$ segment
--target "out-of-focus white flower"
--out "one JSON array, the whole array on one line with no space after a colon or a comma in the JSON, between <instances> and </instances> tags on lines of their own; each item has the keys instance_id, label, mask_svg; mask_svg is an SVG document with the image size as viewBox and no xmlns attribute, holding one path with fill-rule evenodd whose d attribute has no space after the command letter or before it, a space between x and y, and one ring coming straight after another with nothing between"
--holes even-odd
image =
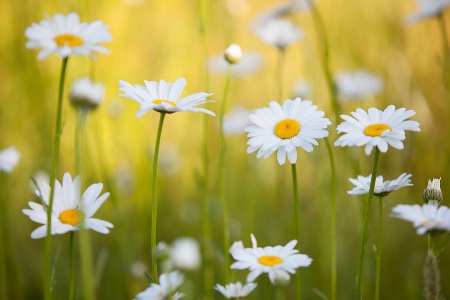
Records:
<instances>
[{"instance_id":1,"label":"out-of-focus white flower","mask_svg":"<svg viewBox=\"0 0 450 300\"><path fill-rule=\"evenodd\" d=\"M232 75L238 78L242 78L253 73L257 71L262 67L263 63L263 59L261 55L255 52L244 52L241 58L238 63L233 64L231 71ZM218 55L208 59L207 63L207 67L209 71L213 74L225 74L227 71L229 63L227 61L222 55Z\"/></svg>"},{"instance_id":2,"label":"out-of-focus white flower","mask_svg":"<svg viewBox=\"0 0 450 300\"><path fill-rule=\"evenodd\" d=\"M439 16L450 4L450 0L416 0L419 10L415 12L408 15L405 20L405 24L412 24L418 22L422 20L431 18Z\"/></svg>"},{"instance_id":3,"label":"out-of-focus white flower","mask_svg":"<svg viewBox=\"0 0 450 300\"><path fill-rule=\"evenodd\" d=\"M238 62L242 57L242 51L240 46L236 44L232 44L225 50L224 55L224 57L230 64L234 64Z\"/></svg>"},{"instance_id":4,"label":"out-of-focus white flower","mask_svg":"<svg viewBox=\"0 0 450 300\"><path fill-rule=\"evenodd\" d=\"M88 110L97 108L103 100L104 96L104 85L101 83L96 83L92 82L89 78L85 77L77 80L73 83L69 94L69 98L71 102L75 107Z\"/></svg>"},{"instance_id":5,"label":"out-of-focus white flower","mask_svg":"<svg viewBox=\"0 0 450 300\"><path fill-rule=\"evenodd\" d=\"M445 206L438 206L430 204L424 204L423 206L417 205L404 205L400 204L392 209L393 212L392 216L394 217L403 219L412 222L414 226L417 230L417 234L421 235L428 231L439 230L450 231L450 209Z\"/></svg>"},{"instance_id":6,"label":"out-of-focus white flower","mask_svg":"<svg viewBox=\"0 0 450 300\"><path fill-rule=\"evenodd\" d=\"M228 284L224 286L218 284L213 288L216 290L220 292L225 298L230 299L240 299L247 296L247 295L257 287L257 283L248 283L244 285L243 286L240 281L235 283Z\"/></svg>"},{"instance_id":7,"label":"out-of-focus white flower","mask_svg":"<svg viewBox=\"0 0 450 300\"><path fill-rule=\"evenodd\" d=\"M339 72L336 77L335 80L336 87L338 92L342 97L353 100L358 100L366 98L372 96L376 95L382 92L384 85L383 80L378 76L367 71L362 69L357 71L351 72Z\"/></svg>"},{"instance_id":8,"label":"out-of-focus white flower","mask_svg":"<svg viewBox=\"0 0 450 300\"><path fill-rule=\"evenodd\" d=\"M137 278L145 278L145 273L148 269L146 264L142 261L134 261L130 266L130 272L132 275L133 276Z\"/></svg>"},{"instance_id":9,"label":"out-of-focus white flower","mask_svg":"<svg viewBox=\"0 0 450 300\"><path fill-rule=\"evenodd\" d=\"M282 18L287 15L302 11L309 11L311 7L309 0L293 0L286 2L282 3L278 3L271 7L265 10L258 15L252 23L253 28L259 27L265 24L271 20L276 19Z\"/></svg>"},{"instance_id":10,"label":"out-of-focus white flower","mask_svg":"<svg viewBox=\"0 0 450 300\"><path fill-rule=\"evenodd\" d=\"M235 241L232 245L229 250L229 254L233 255L232 254L233 252L237 250L241 250L244 249L244 246L242 241Z\"/></svg>"},{"instance_id":11,"label":"out-of-focus white flower","mask_svg":"<svg viewBox=\"0 0 450 300\"><path fill-rule=\"evenodd\" d=\"M1 151L0 152L0 171L2 171L8 173L12 172L19 162L21 156L19 151L17 150L15 146L11 146L11 147L5 149Z\"/></svg>"},{"instance_id":12,"label":"out-of-focus white flower","mask_svg":"<svg viewBox=\"0 0 450 300\"><path fill-rule=\"evenodd\" d=\"M312 90L311 86L307 80L301 79L300 80L296 80L293 85L292 93L294 98L299 97L303 99L307 99L311 98Z\"/></svg>"},{"instance_id":13,"label":"out-of-focus white flower","mask_svg":"<svg viewBox=\"0 0 450 300\"><path fill-rule=\"evenodd\" d=\"M224 116L223 130L225 135L228 136L244 134L245 133L244 129L252 124L248 117L253 111L248 110L240 105L235 105L229 113Z\"/></svg>"},{"instance_id":14,"label":"out-of-focus white flower","mask_svg":"<svg viewBox=\"0 0 450 300\"><path fill-rule=\"evenodd\" d=\"M376 177L374 190L373 195L380 197L384 197L393 191L394 191L406 186L412 186L411 180L409 179L412 175L411 174L403 173L397 179L389 181L384 181L382 175ZM367 176L363 176L359 175L357 179L349 178L350 182L354 185L353 189L347 192L349 194L356 195L360 195L369 193L371 180L372 175Z\"/></svg>"},{"instance_id":15,"label":"out-of-focus white flower","mask_svg":"<svg viewBox=\"0 0 450 300\"><path fill-rule=\"evenodd\" d=\"M49 184L50 180L50 178L48 174L44 171L38 171L31 177L30 184L30 188L33 193L37 188L38 188L39 184Z\"/></svg>"},{"instance_id":16,"label":"out-of-focus white flower","mask_svg":"<svg viewBox=\"0 0 450 300\"><path fill-rule=\"evenodd\" d=\"M183 295L175 291L182 285L184 278L182 273L178 271L173 271L173 272L161 274L159 278L159 284L154 283L148 288L144 291L140 293L136 297L136 299L145 300L164 300L168 299L177 300L183 297Z\"/></svg>"},{"instance_id":17,"label":"out-of-focus white flower","mask_svg":"<svg viewBox=\"0 0 450 300\"><path fill-rule=\"evenodd\" d=\"M200 249L197 241L192 238L179 238L174 241L169 250L170 254L170 260L173 265L174 269L179 269L185 271L190 271L198 269L201 264L201 260Z\"/></svg>"},{"instance_id":18,"label":"out-of-focus white flower","mask_svg":"<svg viewBox=\"0 0 450 300\"><path fill-rule=\"evenodd\" d=\"M294 43L298 41L303 37L303 33L301 29L295 25L290 21L286 19L280 18L274 18L276 19L271 19L264 23L256 25L253 29L255 34L265 43L269 45L274 46L280 49L284 49Z\"/></svg>"}]
</instances>

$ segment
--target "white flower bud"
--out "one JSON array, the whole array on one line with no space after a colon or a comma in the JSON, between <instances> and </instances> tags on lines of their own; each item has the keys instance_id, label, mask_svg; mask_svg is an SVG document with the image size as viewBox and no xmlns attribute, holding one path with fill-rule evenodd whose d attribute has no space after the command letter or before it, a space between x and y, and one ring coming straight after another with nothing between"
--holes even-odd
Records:
<instances>
[{"instance_id":1,"label":"white flower bud","mask_svg":"<svg viewBox=\"0 0 450 300\"><path fill-rule=\"evenodd\" d=\"M225 50L224 55L225 59L231 64L238 63L242 56L242 51L240 46L236 44L232 44Z\"/></svg>"}]
</instances>

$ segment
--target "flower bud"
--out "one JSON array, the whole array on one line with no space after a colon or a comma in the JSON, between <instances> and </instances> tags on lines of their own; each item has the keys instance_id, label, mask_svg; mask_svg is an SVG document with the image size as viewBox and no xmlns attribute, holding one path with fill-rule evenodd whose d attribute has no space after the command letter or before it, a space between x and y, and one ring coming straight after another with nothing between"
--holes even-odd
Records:
<instances>
[{"instance_id":1,"label":"flower bud","mask_svg":"<svg viewBox=\"0 0 450 300\"><path fill-rule=\"evenodd\" d=\"M236 44L232 44L225 50L224 55L225 59L231 64L238 63L242 56L242 51L240 46Z\"/></svg>"},{"instance_id":2,"label":"flower bud","mask_svg":"<svg viewBox=\"0 0 450 300\"><path fill-rule=\"evenodd\" d=\"M425 189L422 195L423 200L427 203L438 206L442 201L443 199L443 195L440 186L440 182L441 178L437 179L430 180L429 179L427 188Z\"/></svg>"},{"instance_id":3,"label":"flower bud","mask_svg":"<svg viewBox=\"0 0 450 300\"><path fill-rule=\"evenodd\" d=\"M72 104L77 108L89 110L97 108L102 101L104 96L104 88L103 84L99 83L94 83L88 78L84 77L79 79L73 83L70 91L69 98Z\"/></svg>"}]
</instances>

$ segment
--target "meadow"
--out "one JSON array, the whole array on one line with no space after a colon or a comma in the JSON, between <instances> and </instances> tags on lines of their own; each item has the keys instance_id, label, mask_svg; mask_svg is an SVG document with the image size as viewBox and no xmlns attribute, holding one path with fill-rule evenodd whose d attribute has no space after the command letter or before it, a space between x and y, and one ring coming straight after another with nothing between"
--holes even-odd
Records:
<instances>
[{"instance_id":1,"label":"meadow","mask_svg":"<svg viewBox=\"0 0 450 300\"><path fill-rule=\"evenodd\" d=\"M259 247L283 245L298 239L297 250L313 259L311 265L300 269L283 285L273 285L263 273L254 281L259 285L245 299L300 299L298 285L301 281L301 299L354 299L368 195L349 195L354 186L348 179L372 174L375 150L366 156L364 146L340 147L333 145L340 136L335 129L343 120L339 115L374 107L382 111L390 105L416 111L410 119L420 123L420 132L407 131L401 150L391 147L380 155L377 174L391 181L403 173L412 174L410 185L384 196L383 245L379 299L422 299L424 285L424 265L429 245L427 234L419 235L411 223L391 216L392 208L400 204L423 204L422 195L430 179L439 178L444 199L441 205L448 206L450 167L450 103L448 26L450 11L409 24L405 20L420 9L414 0L396 1L368 0L364 1L322 0L314 2L314 8L291 5L276 16L288 20L302 31L302 38L282 49L264 43L254 31L255 21L265 12L271 12L285 2L245 0L137 0L40 2L24 0L0 2L0 27L2 35L0 46L0 151L14 145L20 153L20 162L11 172L0 172L0 299L44 299L45 238L33 239L29 235L39 226L22 212L30 201L39 203L33 182L43 173L50 177L53 161L52 152L62 58L54 53L41 60L37 58L39 49L26 49L25 29L49 15L77 13L82 22L104 21L113 40L102 44L110 53L95 56L71 55L68 60L63 96L62 131L56 179L62 181L64 173L82 174L82 190L95 183L103 183L102 193L111 193L94 217L114 224L107 235L84 229L92 258L93 295L85 295L81 254L82 235L75 233L75 276L74 299L131 299L150 286L144 271L152 276L152 200L157 193L158 209L157 242L173 243L179 237L193 237L201 247L202 264L195 270L186 271L180 290L185 299L225 299L213 286L238 281L245 282L248 271L228 268L234 261L224 249L224 226L229 230L229 244L241 240L247 249L252 247L250 235L254 233ZM334 183L327 140L319 138L311 153L298 148L296 162L298 195L299 233L297 237L293 213L295 207L291 162L279 165L276 152L264 160L247 151L249 138L243 128L252 125L247 116L275 101L280 103L297 97L311 101L332 122L326 129L334 158L336 175ZM217 116L194 112L167 113L162 128L158 164L154 163L155 145L161 113L152 109L137 119L138 103L120 95L119 80L143 86L144 80L173 82L183 77L187 81L182 97L198 92L212 93L203 106ZM81 136L81 157L77 153L77 112L68 97L71 86L81 76L104 84L104 98L98 108L88 114ZM52 235L53 299L66 299L70 284L70 242L67 233ZM376 249L380 220L378 197L373 197L369 223L370 232L363 264L362 299L374 299L376 276ZM379 90L354 99L339 92L337 80L342 73L362 69L377 75L381 83ZM243 52L253 55L248 69L232 63L230 74L209 60L215 56L221 57L231 43L239 44ZM450 251L447 246L438 256L442 296L450 297ZM332 275L333 257L333 230L336 234L336 275ZM229 117L237 106L247 109L236 120ZM153 166L158 169L156 193L153 183ZM234 126L238 129L221 137L221 130ZM221 112L227 124L221 124ZM448 237L447 231L437 237Z\"/></svg>"}]
</instances>

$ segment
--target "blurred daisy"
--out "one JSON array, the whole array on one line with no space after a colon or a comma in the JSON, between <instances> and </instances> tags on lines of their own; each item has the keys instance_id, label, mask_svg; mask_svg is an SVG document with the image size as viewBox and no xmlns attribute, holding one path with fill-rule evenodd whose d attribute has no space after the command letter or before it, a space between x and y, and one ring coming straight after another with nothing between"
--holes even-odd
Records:
<instances>
[{"instance_id":1,"label":"blurred daisy","mask_svg":"<svg viewBox=\"0 0 450 300\"><path fill-rule=\"evenodd\" d=\"M242 56L238 62L234 63L231 72L233 76L240 78L244 77L253 73L262 68L263 62L262 56L260 54L253 52L243 52ZM222 54L209 58L207 62L207 67L209 71L213 74L226 74L229 64Z\"/></svg>"},{"instance_id":2,"label":"blurred daisy","mask_svg":"<svg viewBox=\"0 0 450 300\"><path fill-rule=\"evenodd\" d=\"M183 284L184 277L182 273L178 271L172 271L174 272L165 273L161 274L159 278L159 284L154 283L148 288L144 291L140 293L136 296L136 299L157 300L164 300L169 299L176 300L182 298L184 295L179 293L175 291Z\"/></svg>"},{"instance_id":3,"label":"blurred daisy","mask_svg":"<svg viewBox=\"0 0 450 300\"><path fill-rule=\"evenodd\" d=\"M84 77L77 80L73 83L69 94L69 98L71 102L75 107L88 110L97 108L103 100L104 96L104 85L100 83L96 83L92 82L88 77Z\"/></svg>"},{"instance_id":4,"label":"blurred daisy","mask_svg":"<svg viewBox=\"0 0 450 300\"><path fill-rule=\"evenodd\" d=\"M437 179L429 180L428 183L427 187L424 191L422 195L423 200L427 203L432 204L437 206L441 203L443 199L443 195L440 186L440 182L441 178Z\"/></svg>"},{"instance_id":5,"label":"blurred daisy","mask_svg":"<svg viewBox=\"0 0 450 300\"><path fill-rule=\"evenodd\" d=\"M42 21L38 24L34 23L26 29L25 34L28 39L25 47L33 49L40 48L41 50L38 55L38 59L44 59L53 52L64 58L73 55L88 55L94 57L94 52L106 53L110 52L104 47L98 44L113 40L111 34L107 31L108 26L103 24L103 22L98 20L91 23L80 23L79 17L77 13L69 13L67 16L62 14L57 14L53 16L46 15L46 19Z\"/></svg>"},{"instance_id":6,"label":"blurred daisy","mask_svg":"<svg viewBox=\"0 0 450 300\"><path fill-rule=\"evenodd\" d=\"M405 22L407 24L412 24L418 22L422 20L431 18L439 16L450 4L450 0L416 0L419 10L416 12L410 14L406 17Z\"/></svg>"},{"instance_id":7,"label":"blurred daisy","mask_svg":"<svg viewBox=\"0 0 450 300\"><path fill-rule=\"evenodd\" d=\"M196 93L180 99L179 98L186 84L186 80L183 78L179 78L173 83L168 83L161 79L159 83L155 81L144 81L146 86L136 85L133 86L129 83L122 80L119 81L120 90L125 93L120 95L120 96L128 98L137 102L140 104L140 108L135 116L139 117L152 109L159 112L172 113L183 111L201 112L216 116L213 112L203 108L197 108L196 106L212 101L207 101L206 97L212 95L204 92Z\"/></svg>"},{"instance_id":8,"label":"blurred daisy","mask_svg":"<svg viewBox=\"0 0 450 300\"><path fill-rule=\"evenodd\" d=\"M243 242L241 241L235 241L231 246L229 250L229 254L232 255L233 252L237 250L243 250L244 248Z\"/></svg>"},{"instance_id":9,"label":"blurred daisy","mask_svg":"<svg viewBox=\"0 0 450 300\"><path fill-rule=\"evenodd\" d=\"M404 205L400 204L392 209L393 212L392 217L400 218L408 221L412 222L414 226L417 230L417 234L421 235L425 233L425 232L437 230L450 231L450 209L445 206L438 206L430 204L424 204L423 206L417 205Z\"/></svg>"},{"instance_id":10,"label":"blurred daisy","mask_svg":"<svg viewBox=\"0 0 450 300\"><path fill-rule=\"evenodd\" d=\"M384 87L383 81L380 77L365 70L360 70L353 72L342 72L338 73L335 79L335 82L338 93L343 97L354 100L363 99L381 93Z\"/></svg>"},{"instance_id":11,"label":"blurred daisy","mask_svg":"<svg viewBox=\"0 0 450 300\"><path fill-rule=\"evenodd\" d=\"M21 156L19 151L17 150L15 146L11 146L11 147L5 149L1 151L0 152L0 171L2 171L8 173L12 172L19 162Z\"/></svg>"},{"instance_id":12,"label":"blurred daisy","mask_svg":"<svg viewBox=\"0 0 450 300\"><path fill-rule=\"evenodd\" d=\"M389 145L397 149L403 149L403 145L402 141L406 138L405 130L420 131L419 124L417 121L405 120L416 114L413 110L407 110L404 108L396 109L394 105L390 105L383 111L374 108L370 108L367 114L363 109L357 108L356 112L352 112L353 117L346 115L340 115L345 121L337 126L337 134L344 132L345 134L339 137L334 146L361 146L365 145L365 152L368 156L375 145L383 153L387 152Z\"/></svg>"},{"instance_id":13,"label":"blurred daisy","mask_svg":"<svg viewBox=\"0 0 450 300\"><path fill-rule=\"evenodd\" d=\"M269 45L274 46L280 49L284 49L294 43L298 41L303 37L303 33L301 29L296 26L290 21L286 19L278 18L274 18L276 19L271 19L264 23L258 24L254 27L254 33L265 43Z\"/></svg>"},{"instance_id":14,"label":"blurred daisy","mask_svg":"<svg viewBox=\"0 0 450 300\"><path fill-rule=\"evenodd\" d=\"M257 241L252 233L251 238L253 247L240 250L233 251L232 255L236 262L231 265L231 269L249 269L250 271L247 277L247 282L253 282L261 273L268 273L269 278L272 283L275 283L276 278L280 276L276 274L282 274L289 278L291 274L295 274L295 269L302 267L306 267L310 265L313 260L306 255L302 254L298 254L298 250L293 249L298 242L294 239L285 246L266 247L262 248L257 246Z\"/></svg>"},{"instance_id":15,"label":"blurred daisy","mask_svg":"<svg viewBox=\"0 0 450 300\"><path fill-rule=\"evenodd\" d=\"M227 136L237 135L245 133L244 130L247 126L252 125L247 116L252 112L241 106L236 104L229 113L224 116L224 121L223 126L224 134Z\"/></svg>"},{"instance_id":16,"label":"blurred daisy","mask_svg":"<svg viewBox=\"0 0 450 300\"><path fill-rule=\"evenodd\" d=\"M51 230L51 234L63 234L70 231L77 231L82 228L91 229L104 234L109 233L109 228L113 227L112 223L91 217L100 207L108 197L110 193L106 193L100 196L103 185L101 183L93 184L80 196L80 177L78 176L72 181L71 175L65 172L61 186L58 180L55 180L55 189L52 215ZM38 189L35 193L41 198L43 205L32 202L28 203L31 209L22 209L23 213L30 217L31 220L44 225L38 228L31 233L31 238L35 239L45 237L47 228L47 216L46 209L49 203L50 193L50 186L46 183L37 181Z\"/></svg>"},{"instance_id":17,"label":"blurred daisy","mask_svg":"<svg viewBox=\"0 0 450 300\"><path fill-rule=\"evenodd\" d=\"M374 195L380 197L385 197L390 193L399 189L406 186L412 186L411 179L410 181L411 174L403 173L397 179L389 181L384 181L382 175L376 177L374 191ZM371 180L372 175L367 176L363 176L359 175L357 179L349 178L350 182L354 185L353 189L347 192L348 194L355 195L360 195L369 193L370 186Z\"/></svg>"},{"instance_id":18,"label":"blurred daisy","mask_svg":"<svg viewBox=\"0 0 450 300\"><path fill-rule=\"evenodd\" d=\"M282 106L276 102L272 101L269 107L257 109L255 113L250 115L249 118L255 125L245 128L249 138L247 153L252 153L258 150L257 158L261 157L266 158L277 150L277 158L280 165L284 164L287 156L291 164L297 163L297 147L300 147L309 152L313 151L313 145L318 145L316 139L325 137L329 134L326 127L332 123L324 117L324 111L317 111L317 106L313 105L311 101L297 98L293 100L287 99Z\"/></svg>"},{"instance_id":19,"label":"blurred daisy","mask_svg":"<svg viewBox=\"0 0 450 300\"><path fill-rule=\"evenodd\" d=\"M312 93L312 89L311 86L308 81L303 79L299 79L294 82L292 92L294 97L306 98L310 98Z\"/></svg>"},{"instance_id":20,"label":"blurred daisy","mask_svg":"<svg viewBox=\"0 0 450 300\"><path fill-rule=\"evenodd\" d=\"M174 241L169 250L170 256L170 260L172 263L174 268L179 269L185 271L190 271L198 269L201 264L201 260L200 249L198 243L195 239L191 238L183 237L185 238L179 238Z\"/></svg>"},{"instance_id":21,"label":"blurred daisy","mask_svg":"<svg viewBox=\"0 0 450 300\"><path fill-rule=\"evenodd\" d=\"M241 284L241 282L235 282L237 283L233 283L223 286L217 283L214 289L220 292L225 298L230 299L240 299L247 296L247 295L257 287L257 283L248 283L244 285Z\"/></svg>"}]
</instances>

